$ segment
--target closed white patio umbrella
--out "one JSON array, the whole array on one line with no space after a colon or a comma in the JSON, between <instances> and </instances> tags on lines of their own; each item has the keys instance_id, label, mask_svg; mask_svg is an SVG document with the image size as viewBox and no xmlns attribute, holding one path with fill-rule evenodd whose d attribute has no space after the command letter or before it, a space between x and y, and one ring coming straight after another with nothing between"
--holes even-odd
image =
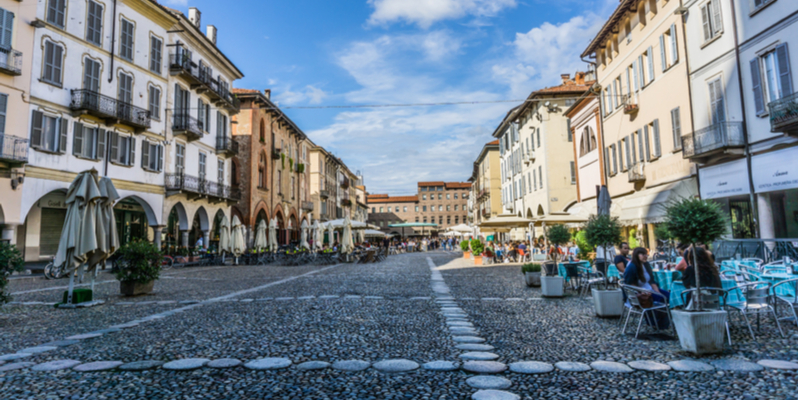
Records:
<instances>
[{"instance_id":1,"label":"closed white patio umbrella","mask_svg":"<svg viewBox=\"0 0 800 400\"><path fill-rule=\"evenodd\" d=\"M329 247L331 247L332 248L335 241L334 236L334 229L333 225L329 222L327 225L328 237L329 243Z\"/></svg>"},{"instance_id":2,"label":"closed white patio umbrella","mask_svg":"<svg viewBox=\"0 0 800 400\"><path fill-rule=\"evenodd\" d=\"M231 246L231 251L236 258L245 252L245 246L244 235L242 231L243 226L240 221L236 215L233 216Z\"/></svg>"},{"instance_id":3,"label":"closed white patio umbrella","mask_svg":"<svg viewBox=\"0 0 800 400\"><path fill-rule=\"evenodd\" d=\"M262 219L259 223L256 234L254 246L256 250L261 251L267 247L267 243L266 232L267 226L266 221Z\"/></svg>"},{"instance_id":4,"label":"closed white patio umbrella","mask_svg":"<svg viewBox=\"0 0 800 400\"><path fill-rule=\"evenodd\" d=\"M315 250L319 250L322 249L323 245L322 240L322 227L319 222L319 220L315 220L313 227L313 237L314 241L313 246Z\"/></svg>"},{"instance_id":5,"label":"closed white patio umbrella","mask_svg":"<svg viewBox=\"0 0 800 400\"><path fill-rule=\"evenodd\" d=\"M343 230L342 237L342 246L341 253L351 253L354 249L352 234L351 222L348 216L344 220Z\"/></svg>"},{"instance_id":6,"label":"closed white patio umbrella","mask_svg":"<svg viewBox=\"0 0 800 400\"><path fill-rule=\"evenodd\" d=\"M304 219L301 224L301 239L300 246L301 248L310 249L310 246L307 239L308 239L308 231L309 227L307 222L308 221Z\"/></svg>"},{"instance_id":7,"label":"closed white patio umbrella","mask_svg":"<svg viewBox=\"0 0 800 400\"><path fill-rule=\"evenodd\" d=\"M278 247L277 238L277 218L273 218L269 224L269 243L268 243L270 251L277 251Z\"/></svg>"},{"instance_id":8,"label":"closed white patio umbrella","mask_svg":"<svg viewBox=\"0 0 800 400\"><path fill-rule=\"evenodd\" d=\"M220 230L219 235L220 235L218 251L219 254L224 254L224 252L230 252L230 240L231 242L229 226L227 218L222 218L220 226Z\"/></svg>"}]
</instances>

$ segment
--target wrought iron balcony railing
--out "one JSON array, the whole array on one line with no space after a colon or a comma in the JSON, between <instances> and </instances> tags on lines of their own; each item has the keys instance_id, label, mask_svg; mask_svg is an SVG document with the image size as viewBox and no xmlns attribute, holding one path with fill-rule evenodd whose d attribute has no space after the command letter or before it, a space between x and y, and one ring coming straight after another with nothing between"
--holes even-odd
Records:
<instances>
[{"instance_id":1,"label":"wrought iron balcony railing","mask_svg":"<svg viewBox=\"0 0 800 400\"><path fill-rule=\"evenodd\" d=\"M645 172L645 165L643 162L639 162L630 167L628 171L628 176L629 182L641 182L646 180Z\"/></svg>"},{"instance_id":2,"label":"wrought iron balcony railing","mask_svg":"<svg viewBox=\"0 0 800 400\"><path fill-rule=\"evenodd\" d=\"M193 83L199 83L198 77L199 75L199 68L198 64L194 63L191 58L187 53L174 53L169 55L169 62L170 73L173 75L179 75L186 78Z\"/></svg>"},{"instance_id":3,"label":"wrought iron balcony railing","mask_svg":"<svg viewBox=\"0 0 800 400\"><path fill-rule=\"evenodd\" d=\"M310 201L305 201L301 203L301 209L307 211L313 211L314 207L314 203Z\"/></svg>"},{"instance_id":4,"label":"wrought iron balcony railing","mask_svg":"<svg viewBox=\"0 0 800 400\"><path fill-rule=\"evenodd\" d=\"M637 99L634 94L629 95L625 93L622 98L622 103L624 108L623 113L626 114L632 114L638 112L639 108Z\"/></svg>"},{"instance_id":5,"label":"wrought iron balcony railing","mask_svg":"<svg viewBox=\"0 0 800 400\"><path fill-rule=\"evenodd\" d=\"M165 187L168 192L168 195L182 192L184 193L210 197L225 200L239 201L241 197L241 190L221 183L183 174L165 174Z\"/></svg>"},{"instance_id":6,"label":"wrought iron balcony railing","mask_svg":"<svg viewBox=\"0 0 800 400\"><path fill-rule=\"evenodd\" d=\"M203 122L180 110L173 117L173 123L172 127L173 133L175 136L184 135L188 141L193 141L202 138L204 134Z\"/></svg>"},{"instance_id":7,"label":"wrought iron balcony railing","mask_svg":"<svg viewBox=\"0 0 800 400\"><path fill-rule=\"evenodd\" d=\"M792 132L796 135L797 131L798 105L798 94L796 91L795 93L777 100L773 101L768 104L771 128L771 132Z\"/></svg>"},{"instance_id":8,"label":"wrought iron balcony railing","mask_svg":"<svg viewBox=\"0 0 800 400\"><path fill-rule=\"evenodd\" d=\"M325 199L329 198L330 194L331 193L327 190L320 190L319 194L321 198L325 198Z\"/></svg>"},{"instance_id":9,"label":"wrought iron balcony railing","mask_svg":"<svg viewBox=\"0 0 800 400\"><path fill-rule=\"evenodd\" d=\"M126 102L100 94L96 92L84 89L71 91L72 101L71 99L70 108L77 111L103 119L108 123L119 123L131 126L139 130L149 129L151 117L149 111Z\"/></svg>"},{"instance_id":10,"label":"wrought iron balcony railing","mask_svg":"<svg viewBox=\"0 0 800 400\"><path fill-rule=\"evenodd\" d=\"M229 157L237 155L239 150L239 143L231 137L225 136L218 136L216 139L216 150L218 154L223 154Z\"/></svg>"},{"instance_id":11,"label":"wrought iron balcony railing","mask_svg":"<svg viewBox=\"0 0 800 400\"><path fill-rule=\"evenodd\" d=\"M10 75L18 76L21 75L22 65L22 54L20 51L8 48L4 48L0 47L0 71Z\"/></svg>"},{"instance_id":12,"label":"wrought iron balcony railing","mask_svg":"<svg viewBox=\"0 0 800 400\"><path fill-rule=\"evenodd\" d=\"M689 159L694 159L698 161L718 153L726 151L733 148L744 148L745 142L743 127L741 122L721 122L696 131L682 137L683 153L683 157Z\"/></svg>"},{"instance_id":13,"label":"wrought iron balcony railing","mask_svg":"<svg viewBox=\"0 0 800 400\"><path fill-rule=\"evenodd\" d=\"M0 134L0 160L10 164L22 164L27 163L28 155L29 142L27 138L23 138L2 134Z\"/></svg>"}]
</instances>

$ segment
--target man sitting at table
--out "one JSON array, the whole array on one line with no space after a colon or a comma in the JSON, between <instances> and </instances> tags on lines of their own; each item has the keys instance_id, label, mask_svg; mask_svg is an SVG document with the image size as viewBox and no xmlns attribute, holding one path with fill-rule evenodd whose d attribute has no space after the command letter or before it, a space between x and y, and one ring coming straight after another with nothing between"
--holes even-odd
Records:
<instances>
[{"instance_id":1,"label":"man sitting at table","mask_svg":"<svg viewBox=\"0 0 800 400\"><path fill-rule=\"evenodd\" d=\"M626 268L631 260L628 256L630 249L628 242L622 242L619 246L619 254L614 257L613 263L616 267L619 272L624 272Z\"/></svg>"}]
</instances>

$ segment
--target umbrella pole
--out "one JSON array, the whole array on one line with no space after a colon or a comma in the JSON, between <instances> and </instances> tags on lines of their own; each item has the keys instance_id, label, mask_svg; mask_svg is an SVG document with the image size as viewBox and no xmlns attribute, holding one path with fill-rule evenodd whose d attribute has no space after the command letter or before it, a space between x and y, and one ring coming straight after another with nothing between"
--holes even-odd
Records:
<instances>
[{"instance_id":1,"label":"umbrella pole","mask_svg":"<svg viewBox=\"0 0 800 400\"><path fill-rule=\"evenodd\" d=\"M72 304L72 300L74 287L74 283L75 271L71 271L69 272L70 276L70 279L68 288L67 305L67 306L71 306ZM82 263L81 265L77 268L82 268Z\"/></svg>"}]
</instances>

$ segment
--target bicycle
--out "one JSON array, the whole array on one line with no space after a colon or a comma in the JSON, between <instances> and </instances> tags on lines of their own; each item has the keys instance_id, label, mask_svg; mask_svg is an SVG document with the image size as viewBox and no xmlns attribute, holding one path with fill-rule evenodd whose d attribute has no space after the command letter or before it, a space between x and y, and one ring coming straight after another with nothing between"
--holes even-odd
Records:
<instances>
[{"instance_id":1,"label":"bicycle","mask_svg":"<svg viewBox=\"0 0 800 400\"><path fill-rule=\"evenodd\" d=\"M66 277L68 274L65 273L64 263L58 266L54 266L54 256L49 263L45 266L44 271L44 275L46 279L60 279Z\"/></svg>"},{"instance_id":2,"label":"bicycle","mask_svg":"<svg viewBox=\"0 0 800 400\"><path fill-rule=\"evenodd\" d=\"M174 260L171 256L167 255L163 255L162 260L161 269L164 270L168 270L172 268L174 264Z\"/></svg>"}]
</instances>

